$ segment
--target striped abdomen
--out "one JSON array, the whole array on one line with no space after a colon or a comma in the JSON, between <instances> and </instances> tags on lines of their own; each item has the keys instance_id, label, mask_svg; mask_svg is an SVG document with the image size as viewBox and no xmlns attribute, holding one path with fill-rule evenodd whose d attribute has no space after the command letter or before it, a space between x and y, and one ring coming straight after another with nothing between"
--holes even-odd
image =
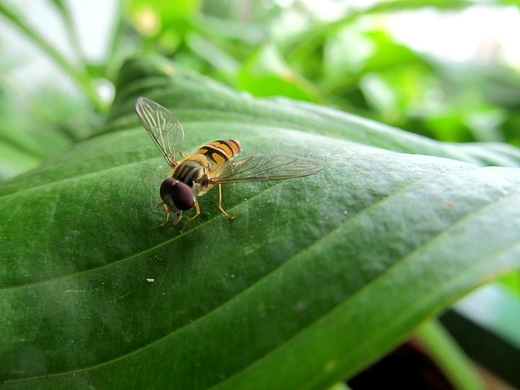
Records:
<instances>
[{"instance_id":1,"label":"striped abdomen","mask_svg":"<svg viewBox=\"0 0 520 390\"><path fill-rule=\"evenodd\" d=\"M218 140L206 144L201 147L194 156L191 156L188 160L194 158L200 154L204 155L208 160L210 164L210 171L220 166L230 159L232 158L242 150L241 146L239 142L235 140Z\"/></svg>"},{"instance_id":2,"label":"striped abdomen","mask_svg":"<svg viewBox=\"0 0 520 390\"><path fill-rule=\"evenodd\" d=\"M174 170L172 177L192 187L194 183L205 185L208 179L208 176L226 162L232 158L242 150L240 143L235 140L217 140L201 146L196 153L180 163Z\"/></svg>"}]
</instances>

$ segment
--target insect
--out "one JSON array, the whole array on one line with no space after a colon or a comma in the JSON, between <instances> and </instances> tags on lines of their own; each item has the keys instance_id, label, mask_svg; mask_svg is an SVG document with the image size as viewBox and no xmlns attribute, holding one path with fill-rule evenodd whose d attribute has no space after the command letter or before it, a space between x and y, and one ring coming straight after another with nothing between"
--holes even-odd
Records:
<instances>
[{"instance_id":1,"label":"insect","mask_svg":"<svg viewBox=\"0 0 520 390\"><path fill-rule=\"evenodd\" d=\"M135 107L139 119L172 170L170 177L164 180L160 187L160 194L162 201L157 207L164 207L166 211L166 218L162 226L166 226L171 212L176 214L172 224L178 224L182 218L182 212L195 207L196 214L188 219L180 232L182 233L188 224L200 215L200 208L196 198L204 194L215 185L218 185L218 207L223 214L232 221L235 217L226 212L222 206L222 184L237 182L246 182L266 180L278 180L308 176L320 171L324 167L317 162L307 158L284 155L278 155L252 154L238 160L232 159L243 150L238 140L218 140L202 145L194 155L187 156L179 150L180 160L176 160L176 152L184 140L184 130L180 123L170 111L157 103L145 97L139 97L136 102Z\"/></svg>"}]
</instances>

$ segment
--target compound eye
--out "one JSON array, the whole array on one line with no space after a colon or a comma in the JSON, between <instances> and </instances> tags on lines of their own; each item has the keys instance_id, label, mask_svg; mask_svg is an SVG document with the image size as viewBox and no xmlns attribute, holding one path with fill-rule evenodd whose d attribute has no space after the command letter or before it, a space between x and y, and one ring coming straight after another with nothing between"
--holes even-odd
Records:
<instances>
[{"instance_id":1,"label":"compound eye","mask_svg":"<svg viewBox=\"0 0 520 390\"><path fill-rule=\"evenodd\" d=\"M166 204L170 206L175 206L179 210L187 210L191 209L194 205L194 201L193 194L190 187L184 183L176 180L172 178L167 178L169 179L164 180L160 188L160 193L161 197Z\"/></svg>"}]
</instances>

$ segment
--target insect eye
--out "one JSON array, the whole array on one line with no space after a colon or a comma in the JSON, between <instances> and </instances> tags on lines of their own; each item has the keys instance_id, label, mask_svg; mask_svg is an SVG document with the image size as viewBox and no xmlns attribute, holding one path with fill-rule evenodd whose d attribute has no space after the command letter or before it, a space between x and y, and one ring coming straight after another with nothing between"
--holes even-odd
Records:
<instances>
[{"instance_id":1,"label":"insect eye","mask_svg":"<svg viewBox=\"0 0 520 390\"><path fill-rule=\"evenodd\" d=\"M191 209L194 205L194 199L193 194L189 186L182 182L180 182L171 178L167 178L169 179L164 180L160 188L160 195L163 200L166 204L170 206L175 206L179 210L187 210Z\"/></svg>"}]
</instances>

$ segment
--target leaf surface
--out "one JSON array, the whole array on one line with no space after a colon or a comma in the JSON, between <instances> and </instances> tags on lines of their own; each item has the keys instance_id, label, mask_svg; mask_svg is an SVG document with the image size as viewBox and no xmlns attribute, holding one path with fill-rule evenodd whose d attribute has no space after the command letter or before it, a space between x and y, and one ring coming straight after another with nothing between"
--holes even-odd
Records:
<instances>
[{"instance_id":1,"label":"leaf surface","mask_svg":"<svg viewBox=\"0 0 520 390\"><path fill-rule=\"evenodd\" d=\"M99 135L83 142L31 172L0 186L0 378L4 388L210 388L321 388L355 373L411 333L415 327L476 287L517 266L520 258L519 164L519 150L501 145L451 145L441 144L326 108L281 99L256 100L156 58L129 60L120 72L116 101ZM231 222L217 209L218 195L215 189L199 199L202 213L180 236L178 226L159 227L165 215L154 207L160 201L157 188L170 171L133 112L133 103L142 94L172 109L186 131L185 153L212 139L239 139L246 153L287 154L311 158L325 165L322 172L303 178L283 181L225 184L223 207L237 218ZM513 167L484 167L489 162Z\"/></svg>"}]
</instances>

